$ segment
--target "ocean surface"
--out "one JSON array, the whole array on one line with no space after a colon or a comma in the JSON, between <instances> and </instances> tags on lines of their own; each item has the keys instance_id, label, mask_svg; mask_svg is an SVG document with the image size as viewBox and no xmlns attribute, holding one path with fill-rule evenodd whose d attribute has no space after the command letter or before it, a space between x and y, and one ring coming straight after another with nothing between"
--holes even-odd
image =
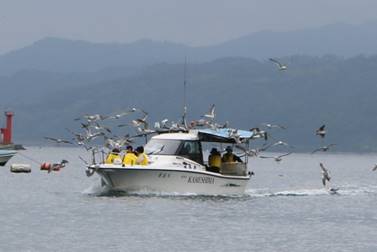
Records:
<instances>
[{"instance_id":1,"label":"ocean surface","mask_svg":"<svg viewBox=\"0 0 377 252\"><path fill-rule=\"evenodd\" d=\"M255 173L245 194L232 197L219 196L179 195L147 195L107 194L102 192L98 175L86 177L84 164L77 156L88 157L84 150L74 148L54 147L30 147L11 159L5 167L0 167L0 251L287 251L291 252L316 251L377 251L377 172L371 171L377 160L377 154L293 154L284 158L281 164L269 159L252 158L249 166ZM319 162L322 162L330 170L333 187L339 188L338 194L330 195L322 186ZM49 174L39 170L39 162L58 162L64 158L70 162L63 170ZM30 163L33 169L30 174L13 174L8 170L11 163Z\"/></svg>"}]
</instances>

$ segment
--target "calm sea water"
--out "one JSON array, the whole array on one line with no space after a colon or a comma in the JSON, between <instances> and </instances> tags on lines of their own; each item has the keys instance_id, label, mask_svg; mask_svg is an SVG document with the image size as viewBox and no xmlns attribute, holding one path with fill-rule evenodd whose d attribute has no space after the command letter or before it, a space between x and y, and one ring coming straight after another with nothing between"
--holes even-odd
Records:
<instances>
[{"instance_id":1,"label":"calm sea water","mask_svg":"<svg viewBox=\"0 0 377 252\"><path fill-rule=\"evenodd\" d=\"M55 147L29 147L23 154L39 162L48 161L58 162L63 158L71 161L61 172L48 174L39 170L37 164L22 156L18 155L11 159L7 166L0 168L0 251L291 251L377 251L377 172L370 171L377 159L377 155L329 154L325 155L293 154L287 157L279 164L271 160L253 159L250 164L256 174L251 181L245 195L237 197L214 197L174 195L101 195L100 179L95 175L87 179L83 163L78 159L78 155L85 156L85 152L80 149ZM339 187L339 195L330 195L322 188L319 162L323 162L331 173L334 187ZM13 174L8 171L11 163L32 163L33 171L29 174Z\"/></svg>"}]
</instances>

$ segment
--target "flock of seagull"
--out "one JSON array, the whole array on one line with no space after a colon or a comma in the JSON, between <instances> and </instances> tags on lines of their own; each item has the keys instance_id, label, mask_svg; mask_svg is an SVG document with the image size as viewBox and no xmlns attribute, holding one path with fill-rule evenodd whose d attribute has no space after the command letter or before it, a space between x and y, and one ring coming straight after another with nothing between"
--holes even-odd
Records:
<instances>
[{"instance_id":1,"label":"flock of seagull","mask_svg":"<svg viewBox=\"0 0 377 252\"><path fill-rule=\"evenodd\" d=\"M279 146L286 147L290 149L295 148L286 142L275 139L270 133L270 129L285 130L285 126L277 124L263 123L258 127L250 128L249 131L253 132L251 139L259 139L264 140L264 144L258 148L247 148L245 144L248 139L241 138L237 129L229 128L229 122L218 124L215 120L216 115L215 110L215 105L213 104L208 111L197 120L193 120L187 123L184 115L180 122L171 121L166 118L157 122L151 127L147 120L149 115L145 110L136 108L126 109L122 112L108 115L95 114L91 115L86 114L73 120L80 123L81 132L76 132L67 128L65 129L72 135L72 139L65 139L46 136L44 138L49 141L59 144L70 144L84 147L88 151L92 151L93 155L97 153L106 153L114 148L122 148L135 143L136 138L143 137L147 138L148 135L175 132L187 132L192 129L204 128L217 129L228 129L228 137L233 139L235 143L234 147L242 152L242 155L264 159L271 159L279 163L287 156L293 153L292 151L274 156L262 155L260 154L274 147ZM113 121L118 129L125 127L130 127L134 129L134 135L127 134L120 136L115 133L115 129L105 125L104 123ZM322 181L324 186L331 192L336 192L336 189L330 188L329 183L331 178L327 169L320 162L320 166L322 173ZM315 135L319 136L323 140L327 133L324 124L315 131ZM326 152L336 144L328 144L315 149L310 153L322 152ZM121 119L131 115L135 118L121 123ZM85 164L89 163L81 157L79 157ZM103 142L99 144L100 141L94 141L102 138ZM274 141L269 142L270 138ZM377 170L377 166L373 170Z\"/></svg>"},{"instance_id":2,"label":"flock of seagull","mask_svg":"<svg viewBox=\"0 0 377 252\"><path fill-rule=\"evenodd\" d=\"M121 112L109 115L94 114L90 115L86 114L73 120L79 121L83 132L79 133L67 128L65 129L73 136L70 140L45 136L45 139L60 144L68 144L82 146L88 151L92 151L93 155L99 152L105 153L104 147L98 147L98 144L93 144L93 140L103 137L104 142L103 146L108 149L121 148L134 143L134 140L139 137L146 137L151 134L158 134L172 132L187 132L192 129L202 128L219 129L228 128L228 137L234 139L235 147L244 153L241 155L247 155L251 157L258 157L264 159L271 159L277 162L281 162L283 158L293 153L292 151L279 155L274 156L260 155L260 153L264 152L276 146L284 146L292 149L294 147L280 140L276 141L267 130L277 129L282 130L287 129L283 125L267 123L263 123L258 127L251 128L250 131L253 132L252 139L263 139L265 142L261 147L253 149L247 148L244 144L247 140L240 137L237 129L229 128L229 123L227 122L220 124L215 121L215 105L213 104L208 111L198 119L187 123L185 110L181 120L175 121L171 121L166 118L160 121L155 122L152 128L147 121L148 117L148 113L142 109L135 108L127 109ZM134 128L135 134L131 136L130 134L119 136L109 127L102 124L103 122L113 120L117 122L124 117L137 113L142 114L126 123L117 123L117 128L128 127ZM331 193L336 193L338 189L332 188L329 183L331 179L329 172L321 162L320 167L322 175L322 182L324 187ZM334 147L337 144L330 144L321 146L313 150L311 154L319 152L326 152ZM322 144L327 132L324 124L315 131L315 134L322 139ZM289 68L284 64L275 59L271 58L269 60L276 65L279 71L284 71ZM273 139L275 142L268 143L268 139ZM89 163L81 157L78 157L87 164ZM377 163L372 170L377 171Z\"/></svg>"}]
</instances>

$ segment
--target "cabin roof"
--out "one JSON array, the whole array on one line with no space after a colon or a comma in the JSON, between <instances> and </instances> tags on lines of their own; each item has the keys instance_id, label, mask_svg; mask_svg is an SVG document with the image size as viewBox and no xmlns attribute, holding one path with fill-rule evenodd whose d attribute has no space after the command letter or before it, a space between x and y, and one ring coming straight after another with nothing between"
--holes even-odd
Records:
<instances>
[{"instance_id":1,"label":"cabin roof","mask_svg":"<svg viewBox=\"0 0 377 252\"><path fill-rule=\"evenodd\" d=\"M234 143L236 142L232 136L231 138L231 132L235 132L235 129L225 128L221 128L223 129L202 129L198 130L198 136L201 141L208 142L217 142L230 143ZM251 139L253 135L253 132L249 131L241 130L236 129L236 134L239 136L240 140L247 139Z\"/></svg>"},{"instance_id":2,"label":"cabin roof","mask_svg":"<svg viewBox=\"0 0 377 252\"><path fill-rule=\"evenodd\" d=\"M234 129L225 128L223 129L205 129L191 130L185 133L166 133L154 136L153 139L157 139L180 140L198 140L206 142L216 142L231 143L235 143L234 138L230 137L230 132L234 131ZM249 139L253 137L253 132L249 131L241 130L237 130L236 134L238 135L240 139Z\"/></svg>"},{"instance_id":3,"label":"cabin roof","mask_svg":"<svg viewBox=\"0 0 377 252\"><path fill-rule=\"evenodd\" d=\"M198 135L197 133L187 132L189 133L165 133L158 135L152 137L152 139L158 139L175 140L199 140Z\"/></svg>"}]
</instances>

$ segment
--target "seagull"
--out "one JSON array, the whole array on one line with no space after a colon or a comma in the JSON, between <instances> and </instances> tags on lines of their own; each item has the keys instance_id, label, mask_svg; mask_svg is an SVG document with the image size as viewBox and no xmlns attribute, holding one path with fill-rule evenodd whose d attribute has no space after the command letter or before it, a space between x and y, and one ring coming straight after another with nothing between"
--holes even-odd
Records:
<instances>
[{"instance_id":1,"label":"seagull","mask_svg":"<svg viewBox=\"0 0 377 252\"><path fill-rule=\"evenodd\" d=\"M277 141L277 142L262 146L262 149L261 147L260 151L264 151L271 147L278 146L282 146L280 145L287 146L288 146L292 148L293 147L288 144L288 143L281 141Z\"/></svg>"},{"instance_id":2,"label":"seagull","mask_svg":"<svg viewBox=\"0 0 377 252\"><path fill-rule=\"evenodd\" d=\"M228 132L228 137L233 139L234 140L236 144L241 144L242 142L240 135L238 134L238 130L236 129L229 129Z\"/></svg>"},{"instance_id":3,"label":"seagull","mask_svg":"<svg viewBox=\"0 0 377 252\"><path fill-rule=\"evenodd\" d=\"M287 70L287 66L281 63L275 59L272 58L268 59L278 66L278 68L280 71Z\"/></svg>"},{"instance_id":4,"label":"seagull","mask_svg":"<svg viewBox=\"0 0 377 252\"><path fill-rule=\"evenodd\" d=\"M325 187L326 185L327 184L325 183L330 182L331 178L328 171L321 162L320 165L320 167L322 171L321 170L322 174L322 182Z\"/></svg>"},{"instance_id":5,"label":"seagull","mask_svg":"<svg viewBox=\"0 0 377 252\"><path fill-rule=\"evenodd\" d=\"M210 124L209 122L204 119L200 119L198 120L194 120L190 122L190 128L193 129L197 127L204 126L206 126Z\"/></svg>"},{"instance_id":6,"label":"seagull","mask_svg":"<svg viewBox=\"0 0 377 252\"><path fill-rule=\"evenodd\" d=\"M330 182L331 178L329 174L329 172L324 166L321 162L320 164L320 167L322 171L322 182L324 187L328 190L329 194L338 194L338 192L339 188L334 188L330 187Z\"/></svg>"},{"instance_id":7,"label":"seagull","mask_svg":"<svg viewBox=\"0 0 377 252\"><path fill-rule=\"evenodd\" d=\"M71 140L75 140L78 145L84 145L84 141L86 141L86 139L82 134L76 133L67 128L65 129L76 137Z\"/></svg>"},{"instance_id":8,"label":"seagull","mask_svg":"<svg viewBox=\"0 0 377 252\"><path fill-rule=\"evenodd\" d=\"M272 146L276 146L280 145L287 146L291 146L287 143L282 141L278 141L274 143L273 142Z\"/></svg>"},{"instance_id":9,"label":"seagull","mask_svg":"<svg viewBox=\"0 0 377 252\"><path fill-rule=\"evenodd\" d=\"M321 127L316 130L316 135L318 135L322 138L324 138L326 134L325 125L322 125Z\"/></svg>"},{"instance_id":10,"label":"seagull","mask_svg":"<svg viewBox=\"0 0 377 252\"><path fill-rule=\"evenodd\" d=\"M372 169L372 171L376 171L377 169L377 165L376 163Z\"/></svg>"},{"instance_id":11,"label":"seagull","mask_svg":"<svg viewBox=\"0 0 377 252\"><path fill-rule=\"evenodd\" d=\"M62 139L58 138L46 137L44 137L45 139L53 141L59 144L62 143L73 144L73 143L67 140Z\"/></svg>"},{"instance_id":12,"label":"seagull","mask_svg":"<svg viewBox=\"0 0 377 252\"><path fill-rule=\"evenodd\" d=\"M148 128L148 122L147 124L146 120L148 116L148 113L147 113L143 111L144 115L144 117L143 118L139 118L131 121L132 125L132 126L137 127L138 127L143 124L144 126L144 128Z\"/></svg>"},{"instance_id":13,"label":"seagull","mask_svg":"<svg viewBox=\"0 0 377 252\"><path fill-rule=\"evenodd\" d=\"M86 136L85 137L87 141L93 140L94 139L100 136L106 135L105 134L104 132L100 132L92 133L89 131L88 131Z\"/></svg>"},{"instance_id":14,"label":"seagull","mask_svg":"<svg viewBox=\"0 0 377 252\"><path fill-rule=\"evenodd\" d=\"M315 154L313 153L320 151L324 151L324 152L328 151L330 147L337 145L335 144L328 144L330 145L323 146L319 148L314 150L311 154Z\"/></svg>"},{"instance_id":15,"label":"seagull","mask_svg":"<svg viewBox=\"0 0 377 252\"><path fill-rule=\"evenodd\" d=\"M282 155L276 156L258 156L261 158L272 158L277 162L278 162L282 161L282 157L292 154L292 152L287 153Z\"/></svg>"},{"instance_id":16,"label":"seagull","mask_svg":"<svg viewBox=\"0 0 377 252\"><path fill-rule=\"evenodd\" d=\"M258 138L263 138L267 141L268 140L268 136L266 131L260 130L260 128L256 127L254 128L252 128L248 131L251 131L253 134L251 138L255 139Z\"/></svg>"},{"instance_id":17,"label":"seagull","mask_svg":"<svg viewBox=\"0 0 377 252\"><path fill-rule=\"evenodd\" d=\"M187 132L187 128L183 125L180 125L180 124L173 121L171 123L171 127L169 129L170 132L179 132L184 131L182 132Z\"/></svg>"},{"instance_id":18,"label":"seagull","mask_svg":"<svg viewBox=\"0 0 377 252\"><path fill-rule=\"evenodd\" d=\"M147 135L156 133L156 131L151 129L138 127L136 128L138 133L139 133L139 136Z\"/></svg>"},{"instance_id":19,"label":"seagull","mask_svg":"<svg viewBox=\"0 0 377 252\"><path fill-rule=\"evenodd\" d=\"M162 120L161 123L161 127L164 128L168 128L167 123L169 120L166 118Z\"/></svg>"},{"instance_id":20,"label":"seagull","mask_svg":"<svg viewBox=\"0 0 377 252\"><path fill-rule=\"evenodd\" d=\"M105 130L109 133L111 133L111 132L110 128L103 126L99 125L97 121L94 126L93 125L94 129L99 130Z\"/></svg>"},{"instance_id":21,"label":"seagull","mask_svg":"<svg viewBox=\"0 0 377 252\"><path fill-rule=\"evenodd\" d=\"M128 135L126 135L122 138L116 139L110 138L105 136L105 146L110 149L114 148L115 147L121 147L127 145L129 145L133 143L132 138Z\"/></svg>"},{"instance_id":22,"label":"seagull","mask_svg":"<svg viewBox=\"0 0 377 252\"><path fill-rule=\"evenodd\" d=\"M81 117L85 118L89 123L100 120L104 120L110 117L108 116L97 114L93 114L95 115L85 115ZM81 118L75 118L77 119L73 119L76 121L81 120Z\"/></svg>"},{"instance_id":23,"label":"seagull","mask_svg":"<svg viewBox=\"0 0 377 252\"><path fill-rule=\"evenodd\" d=\"M286 129L286 127L278 124L274 124L264 123L262 125L270 129L275 128Z\"/></svg>"},{"instance_id":24,"label":"seagull","mask_svg":"<svg viewBox=\"0 0 377 252\"><path fill-rule=\"evenodd\" d=\"M245 152L246 155L253 157L258 155L258 150L250 149L248 149L242 145L238 144L237 145L236 143L235 148L239 149L244 152Z\"/></svg>"},{"instance_id":25,"label":"seagull","mask_svg":"<svg viewBox=\"0 0 377 252\"><path fill-rule=\"evenodd\" d=\"M212 104L208 113L207 113L202 116L211 120L213 120L215 117L215 104Z\"/></svg>"},{"instance_id":26,"label":"seagull","mask_svg":"<svg viewBox=\"0 0 377 252\"><path fill-rule=\"evenodd\" d=\"M134 108L131 108L130 110L123 112L119 113L109 117L111 119L118 119L134 112L138 109Z\"/></svg>"}]
</instances>

